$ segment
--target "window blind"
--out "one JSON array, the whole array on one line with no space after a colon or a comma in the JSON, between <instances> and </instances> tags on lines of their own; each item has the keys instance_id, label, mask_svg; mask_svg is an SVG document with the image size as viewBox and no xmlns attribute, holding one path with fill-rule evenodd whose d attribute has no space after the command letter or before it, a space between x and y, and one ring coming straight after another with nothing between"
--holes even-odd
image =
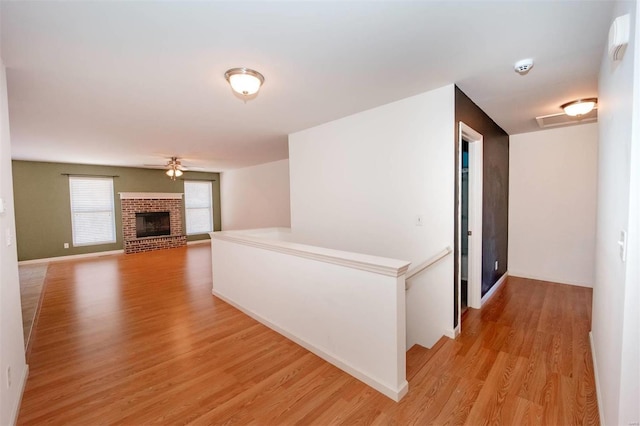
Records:
<instances>
[{"instance_id":1,"label":"window blind","mask_svg":"<svg viewBox=\"0 0 640 426\"><path fill-rule=\"evenodd\" d=\"M211 182L205 181L184 181L186 224L187 235L207 233L213 231L212 192L212 186Z\"/></svg>"},{"instance_id":2,"label":"window blind","mask_svg":"<svg viewBox=\"0 0 640 426\"><path fill-rule=\"evenodd\" d=\"M115 224L113 178L79 177L69 177L72 225L73 246L92 245L116 242L115 233Z\"/></svg>"}]
</instances>

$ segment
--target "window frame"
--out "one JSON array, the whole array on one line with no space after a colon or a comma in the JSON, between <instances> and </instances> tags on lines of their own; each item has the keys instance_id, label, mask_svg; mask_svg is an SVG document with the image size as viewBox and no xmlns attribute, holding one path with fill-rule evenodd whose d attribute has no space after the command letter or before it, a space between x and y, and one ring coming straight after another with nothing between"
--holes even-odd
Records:
<instances>
[{"instance_id":1,"label":"window frame","mask_svg":"<svg viewBox=\"0 0 640 426\"><path fill-rule=\"evenodd\" d=\"M211 181L205 180L184 180L184 196L185 218L185 231L187 236L203 235L214 231L215 226L214 215L213 185ZM207 185L208 189L208 199L209 203L207 207L188 207L187 192L187 186L192 184L199 185ZM209 213L208 217L209 221L210 229L206 231L189 232L189 220L188 216L190 210L201 210L203 209L207 209Z\"/></svg>"},{"instance_id":2,"label":"window frame","mask_svg":"<svg viewBox=\"0 0 640 426\"><path fill-rule=\"evenodd\" d=\"M73 247L82 247L109 244L113 244L117 242L116 216L115 211L114 190L113 177L101 177L97 176L93 177L81 176L69 176L69 189L71 224L72 237L71 239ZM97 180L109 182L110 186L110 195L108 203L111 210L100 209L85 211L87 210L74 209L74 197L73 182L86 181L95 181ZM76 214L81 213L106 213L107 211L111 216L111 233L112 239L107 240L84 242L76 242L78 234L81 234L80 230L76 228Z\"/></svg>"}]
</instances>

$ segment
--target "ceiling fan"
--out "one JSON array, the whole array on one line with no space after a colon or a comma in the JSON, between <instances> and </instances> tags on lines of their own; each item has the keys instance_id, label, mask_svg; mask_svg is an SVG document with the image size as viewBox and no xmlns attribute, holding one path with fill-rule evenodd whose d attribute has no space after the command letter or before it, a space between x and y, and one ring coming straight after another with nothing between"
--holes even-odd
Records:
<instances>
[{"instance_id":1,"label":"ceiling fan","mask_svg":"<svg viewBox=\"0 0 640 426\"><path fill-rule=\"evenodd\" d=\"M167 160L165 164L144 164L144 167L148 168L163 169L170 178L175 181L177 177L182 176L185 171L207 172L207 169L199 166L191 165L202 163L201 159L195 157L189 158L174 156L162 156ZM185 161L189 164L187 166L183 165Z\"/></svg>"},{"instance_id":2,"label":"ceiling fan","mask_svg":"<svg viewBox=\"0 0 640 426\"><path fill-rule=\"evenodd\" d=\"M189 170L187 167L183 166L181 161L177 156L172 156L166 163L166 164L162 166L155 164L145 164L146 167L159 168L166 169L166 173L171 179L175 181L177 177L182 176L183 172Z\"/></svg>"},{"instance_id":3,"label":"ceiling fan","mask_svg":"<svg viewBox=\"0 0 640 426\"><path fill-rule=\"evenodd\" d=\"M182 172L188 169L181 165L181 161L176 157L172 157L167 163L165 167L167 169L166 173L171 179L175 181L177 177L181 176L184 173Z\"/></svg>"}]
</instances>

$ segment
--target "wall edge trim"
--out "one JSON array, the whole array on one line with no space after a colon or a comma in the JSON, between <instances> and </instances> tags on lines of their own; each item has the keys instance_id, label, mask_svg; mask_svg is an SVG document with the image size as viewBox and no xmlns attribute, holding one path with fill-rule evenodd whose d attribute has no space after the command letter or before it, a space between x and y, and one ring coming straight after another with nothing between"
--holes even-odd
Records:
<instances>
[{"instance_id":1,"label":"wall edge trim","mask_svg":"<svg viewBox=\"0 0 640 426\"><path fill-rule=\"evenodd\" d=\"M18 265L26 265L42 263L56 262L74 260L78 259L96 257L123 254L124 252L123 248L118 250L104 251L98 252L88 253L73 255L61 256L46 258L35 259L20 261L19 260Z\"/></svg>"},{"instance_id":2,"label":"wall edge trim","mask_svg":"<svg viewBox=\"0 0 640 426\"><path fill-rule=\"evenodd\" d=\"M559 280L555 278L534 274L530 274L525 272L515 271L510 270L509 275L511 276L530 279L560 284L569 285L588 288L593 288L593 285L590 285L576 281L570 280Z\"/></svg>"},{"instance_id":3,"label":"wall edge trim","mask_svg":"<svg viewBox=\"0 0 640 426\"><path fill-rule=\"evenodd\" d=\"M15 425L17 422L18 416L20 409L23 396L29 374L29 365L25 363L25 367L20 386L20 388L18 393L19 397L16 402L13 408L11 415L10 421L9 425Z\"/></svg>"},{"instance_id":4,"label":"wall edge trim","mask_svg":"<svg viewBox=\"0 0 640 426\"><path fill-rule=\"evenodd\" d=\"M481 307L491 298L504 283L509 275L508 271L503 274L489 290L481 299Z\"/></svg>"},{"instance_id":5,"label":"wall edge trim","mask_svg":"<svg viewBox=\"0 0 640 426\"><path fill-rule=\"evenodd\" d=\"M187 245L191 245L204 244L210 244L211 240L209 239L200 239L202 240L187 241Z\"/></svg>"},{"instance_id":6,"label":"wall edge trim","mask_svg":"<svg viewBox=\"0 0 640 426\"><path fill-rule=\"evenodd\" d=\"M456 328L450 329L452 328L447 328L444 332L443 336L445 336L451 339L453 339L455 340L460 333L460 329L459 326L454 327Z\"/></svg>"}]
</instances>

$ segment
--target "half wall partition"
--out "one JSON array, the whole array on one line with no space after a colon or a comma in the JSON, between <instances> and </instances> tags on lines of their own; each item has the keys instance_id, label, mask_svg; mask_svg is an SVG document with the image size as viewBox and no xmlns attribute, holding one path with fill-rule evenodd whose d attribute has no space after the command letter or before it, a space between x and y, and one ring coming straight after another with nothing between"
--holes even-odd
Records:
<instances>
[{"instance_id":1,"label":"half wall partition","mask_svg":"<svg viewBox=\"0 0 640 426\"><path fill-rule=\"evenodd\" d=\"M406 340L405 275L410 262L336 250L305 244L288 228L270 228L259 230L212 232L213 294L394 400L399 401L408 391L406 376Z\"/></svg>"}]
</instances>

